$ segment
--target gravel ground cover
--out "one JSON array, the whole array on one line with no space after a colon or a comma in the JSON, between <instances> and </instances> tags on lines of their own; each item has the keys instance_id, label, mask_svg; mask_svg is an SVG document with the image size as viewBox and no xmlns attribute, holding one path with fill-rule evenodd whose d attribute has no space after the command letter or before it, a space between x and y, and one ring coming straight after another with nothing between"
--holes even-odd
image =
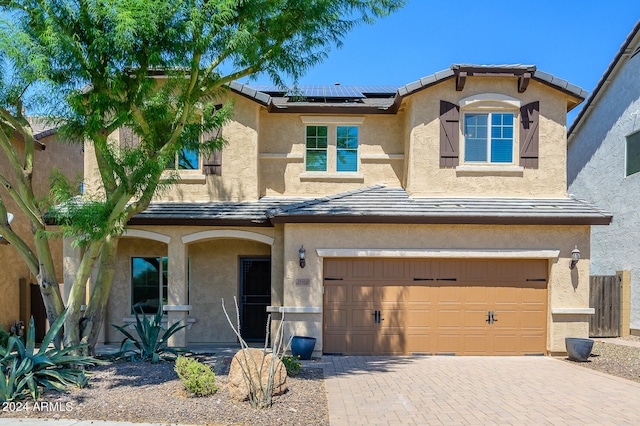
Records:
<instances>
[{"instance_id":1,"label":"gravel ground cover","mask_svg":"<svg viewBox=\"0 0 640 426\"><path fill-rule=\"evenodd\" d=\"M582 367L588 368L637 382L640 382L640 347L601 342L595 341L589 360L585 362L577 362L571 361L565 358L566 361ZM640 338L632 336L623 340L640 342Z\"/></svg>"},{"instance_id":2,"label":"gravel ground cover","mask_svg":"<svg viewBox=\"0 0 640 426\"><path fill-rule=\"evenodd\" d=\"M15 417L62 418L143 422L221 425L329 425L328 408L322 370L318 368L303 367L299 376L287 378L288 391L283 395L274 397L273 408L266 410L258 410L251 408L248 402L240 403L231 401L226 390L226 381L231 358L226 356L200 355L199 359L215 367L219 390L213 396L204 398L190 398L173 370L173 363L152 364L137 362L117 362L94 368L90 386L84 389L71 389L65 393L49 393L36 406L33 402L8 410L0 411L0 424L3 417ZM596 341L588 362L576 362L563 358L567 362L640 383L640 347ZM623 340L640 343L640 338L632 336Z\"/></svg>"},{"instance_id":3,"label":"gravel ground cover","mask_svg":"<svg viewBox=\"0 0 640 426\"><path fill-rule=\"evenodd\" d=\"M173 362L154 364L138 362L117 362L93 368L90 386L84 389L71 389L65 393L49 393L36 406L34 402L0 412L0 421L4 417L68 418L72 419L219 425L329 425L328 409L322 369L303 367L299 375L287 378L288 391L282 395L274 397L274 404L270 409L260 410L251 408L248 402L234 402L229 397L226 384L230 358L204 357L204 361L215 366L218 391L210 397L201 398L189 397L173 369Z\"/></svg>"}]
</instances>

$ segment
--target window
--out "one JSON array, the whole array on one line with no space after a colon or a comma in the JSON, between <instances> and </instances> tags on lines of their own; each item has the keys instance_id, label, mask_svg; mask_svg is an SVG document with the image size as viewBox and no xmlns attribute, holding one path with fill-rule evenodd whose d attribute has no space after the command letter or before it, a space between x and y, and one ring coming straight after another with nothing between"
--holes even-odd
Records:
<instances>
[{"instance_id":1,"label":"window","mask_svg":"<svg viewBox=\"0 0 640 426\"><path fill-rule=\"evenodd\" d=\"M514 129L514 113L465 113L464 126L465 147L464 156L464 161L468 163L513 163Z\"/></svg>"},{"instance_id":2,"label":"window","mask_svg":"<svg viewBox=\"0 0 640 426\"><path fill-rule=\"evenodd\" d=\"M640 131L626 137L626 177L636 173L640 172Z\"/></svg>"},{"instance_id":3,"label":"window","mask_svg":"<svg viewBox=\"0 0 640 426\"><path fill-rule=\"evenodd\" d=\"M351 173L358 172L359 162L358 150L359 148L359 127L355 125L342 125L345 121L340 121L336 123L328 125L306 125L306 165L305 167L307 172L326 172Z\"/></svg>"},{"instance_id":4,"label":"window","mask_svg":"<svg viewBox=\"0 0 640 426\"><path fill-rule=\"evenodd\" d=\"M358 127L354 126L337 126L337 172L357 172L358 168Z\"/></svg>"},{"instance_id":5,"label":"window","mask_svg":"<svg viewBox=\"0 0 640 426\"><path fill-rule=\"evenodd\" d=\"M327 171L327 157L328 135L328 130L327 126L307 126L306 131L306 171Z\"/></svg>"},{"instance_id":6,"label":"window","mask_svg":"<svg viewBox=\"0 0 640 426\"><path fill-rule=\"evenodd\" d=\"M168 257L133 257L131 266L132 280L132 312L145 313L156 313L159 306L167 303L167 269Z\"/></svg>"},{"instance_id":7,"label":"window","mask_svg":"<svg viewBox=\"0 0 640 426\"><path fill-rule=\"evenodd\" d=\"M176 160L169 164L168 169L187 170L195 170L199 169L199 154L197 150L189 149L185 148L181 148L176 155Z\"/></svg>"}]
</instances>

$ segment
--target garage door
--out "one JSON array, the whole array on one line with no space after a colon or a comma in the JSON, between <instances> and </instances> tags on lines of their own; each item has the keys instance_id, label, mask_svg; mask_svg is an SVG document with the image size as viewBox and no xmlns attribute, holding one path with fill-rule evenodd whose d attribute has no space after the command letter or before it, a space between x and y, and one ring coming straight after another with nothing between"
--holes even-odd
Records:
<instances>
[{"instance_id":1,"label":"garage door","mask_svg":"<svg viewBox=\"0 0 640 426\"><path fill-rule=\"evenodd\" d=\"M546 348L547 285L548 265L547 260L464 260L326 259L324 265L323 352L350 355L373 355L447 354L464 355L510 355L545 354Z\"/></svg>"}]
</instances>

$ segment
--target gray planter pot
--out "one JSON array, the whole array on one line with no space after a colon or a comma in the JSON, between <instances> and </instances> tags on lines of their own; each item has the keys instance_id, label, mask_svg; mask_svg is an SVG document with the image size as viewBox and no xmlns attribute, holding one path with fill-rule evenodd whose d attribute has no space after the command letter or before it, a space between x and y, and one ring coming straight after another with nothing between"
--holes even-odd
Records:
<instances>
[{"instance_id":1,"label":"gray planter pot","mask_svg":"<svg viewBox=\"0 0 640 426\"><path fill-rule=\"evenodd\" d=\"M574 361L583 362L587 361L591 353L594 342L592 339L580 338L565 338L565 343L567 351L568 358Z\"/></svg>"}]
</instances>

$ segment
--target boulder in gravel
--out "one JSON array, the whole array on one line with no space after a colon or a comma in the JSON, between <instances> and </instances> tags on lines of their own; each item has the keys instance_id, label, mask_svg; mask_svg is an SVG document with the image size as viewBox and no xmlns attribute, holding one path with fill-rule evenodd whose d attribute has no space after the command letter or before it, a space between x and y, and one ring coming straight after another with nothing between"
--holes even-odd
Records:
<instances>
[{"instance_id":1,"label":"boulder in gravel","mask_svg":"<svg viewBox=\"0 0 640 426\"><path fill-rule=\"evenodd\" d=\"M273 359L273 355L269 353L265 354L263 350L252 348L239 350L233 358L229 371L227 384L229 392L231 398L237 401L244 401L248 399L250 395L249 380L244 374L250 374L251 380L258 388L262 382L262 388L265 389L267 385L269 368ZM272 395L280 395L286 391L286 369L281 360L276 357L274 364L274 377L273 382Z\"/></svg>"}]
</instances>

